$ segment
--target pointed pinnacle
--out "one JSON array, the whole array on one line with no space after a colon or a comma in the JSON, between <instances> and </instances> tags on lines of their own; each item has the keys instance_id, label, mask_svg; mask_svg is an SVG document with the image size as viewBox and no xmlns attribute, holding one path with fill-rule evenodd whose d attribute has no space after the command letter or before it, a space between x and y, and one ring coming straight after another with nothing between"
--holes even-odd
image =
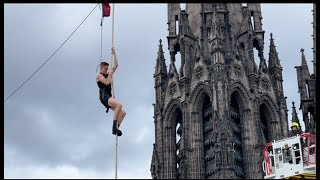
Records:
<instances>
[{"instance_id":1,"label":"pointed pinnacle","mask_svg":"<svg viewBox=\"0 0 320 180\"><path fill-rule=\"evenodd\" d=\"M270 46L268 47L272 47L273 45L274 49L276 47L274 43L273 34L274 33L270 33Z\"/></svg>"},{"instance_id":2,"label":"pointed pinnacle","mask_svg":"<svg viewBox=\"0 0 320 180\"><path fill-rule=\"evenodd\" d=\"M293 108L296 108L294 104L296 103L294 101L292 102Z\"/></svg>"},{"instance_id":3,"label":"pointed pinnacle","mask_svg":"<svg viewBox=\"0 0 320 180\"><path fill-rule=\"evenodd\" d=\"M302 59L301 64L303 65L307 65L307 63L304 53L304 49L302 48L301 47L300 52L302 53L301 56L302 54Z\"/></svg>"}]
</instances>

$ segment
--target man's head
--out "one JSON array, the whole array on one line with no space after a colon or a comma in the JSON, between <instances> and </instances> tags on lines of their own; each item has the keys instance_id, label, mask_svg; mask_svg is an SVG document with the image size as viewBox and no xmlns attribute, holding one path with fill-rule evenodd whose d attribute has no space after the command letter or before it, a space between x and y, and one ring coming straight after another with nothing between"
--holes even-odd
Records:
<instances>
[{"instance_id":1,"label":"man's head","mask_svg":"<svg viewBox=\"0 0 320 180\"><path fill-rule=\"evenodd\" d=\"M109 64L106 62L101 62L100 65L100 72L105 73L109 72L108 71Z\"/></svg>"},{"instance_id":2,"label":"man's head","mask_svg":"<svg viewBox=\"0 0 320 180\"><path fill-rule=\"evenodd\" d=\"M291 126L291 130L294 132L296 132L298 130L299 126L299 124L297 122L293 122Z\"/></svg>"}]
</instances>

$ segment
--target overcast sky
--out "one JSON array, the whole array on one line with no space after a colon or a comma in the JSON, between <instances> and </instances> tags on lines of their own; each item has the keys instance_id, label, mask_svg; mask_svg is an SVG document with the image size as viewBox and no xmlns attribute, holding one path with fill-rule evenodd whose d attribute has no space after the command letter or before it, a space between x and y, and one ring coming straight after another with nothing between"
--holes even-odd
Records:
<instances>
[{"instance_id":1,"label":"overcast sky","mask_svg":"<svg viewBox=\"0 0 320 180\"><path fill-rule=\"evenodd\" d=\"M103 106L98 99L98 88L95 81L96 69L100 56L100 25L101 11L98 6L93 13L73 36L49 62L27 83L4 104L4 178L114 178L115 156L115 136L111 134L113 112L106 114ZM117 4L115 8L115 46L119 60L119 67L114 77L115 85L115 96L123 103L123 107L128 113L121 126L123 133L119 141L119 153L118 178L151 178L150 167L154 137L153 109L154 97L154 81L153 76L160 37L164 42L165 58L169 61L166 38L167 34L167 4ZM4 4L4 99L8 96L49 57L72 32L96 4ZM300 48L304 48L309 69L313 74L312 59L312 4L262 4L263 28L265 32L265 56L268 60L270 34L272 31L283 68L285 94L289 111L289 121L291 117L291 102L295 100L298 111L299 105L299 98L295 66L301 64L301 57ZM103 39L103 59L110 59L111 37L111 17L104 20ZM301 120L301 111L299 115Z\"/></svg>"}]
</instances>

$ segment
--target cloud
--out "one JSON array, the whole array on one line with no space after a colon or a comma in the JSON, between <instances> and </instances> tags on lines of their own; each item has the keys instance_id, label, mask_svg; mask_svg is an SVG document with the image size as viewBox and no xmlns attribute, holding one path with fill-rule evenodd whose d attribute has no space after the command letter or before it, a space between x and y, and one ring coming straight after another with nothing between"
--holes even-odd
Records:
<instances>
[{"instance_id":1,"label":"cloud","mask_svg":"<svg viewBox=\"0 0 320 180\"><path fill-rule=\"evenodd\" d=\"M5 176L15 178L25 178L25 174L27 174L27 177L32 178L39 179L37 178L52 179L71 179L69 178L75 179L73 178L82 179L103 178L107 176L105 175L99 174L95 171L89 170L79 170L76 166L68 165L60 165L56 167L40 166L34 166L30 165L32 166L14 168L14 173L10 171L5 174Z\"/></svg>"}]
</instances>

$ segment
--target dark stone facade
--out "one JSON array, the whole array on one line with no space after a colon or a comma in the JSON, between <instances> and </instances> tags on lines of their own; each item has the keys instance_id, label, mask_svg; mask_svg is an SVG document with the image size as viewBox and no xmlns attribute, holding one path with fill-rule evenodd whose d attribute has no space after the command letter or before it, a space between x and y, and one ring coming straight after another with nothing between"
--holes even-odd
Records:
<instances>
[{"instance_id":1,"label":"dark stone facade","mask_svg":"<svg viewBox=\"0 0 320 180\"><path fill-rule=\"evenodd\" d=\"M151 165L151 174L153 179L196 179L203 178L208 179L263 178L262 164L263 158L262 151L266 143L274 140L278 140L288 136L288 120L286 100L283 91L282 69L272 34L270 39L268 67L264 55L264 32L261 21L262 17L259 3L240 4L208 3L186 4L186 10L181 11L179 3L169 3L168 8L168 28L169 34L167 38L170 57L169 72L167 69L161 39L159 47L154 76L156 100L154 107L155 139ZM177 70L175 64L177 51L181 53L181 68ZM259 54L259 66L254 61L254 50Z\"/></svg>"}]
</instances>

